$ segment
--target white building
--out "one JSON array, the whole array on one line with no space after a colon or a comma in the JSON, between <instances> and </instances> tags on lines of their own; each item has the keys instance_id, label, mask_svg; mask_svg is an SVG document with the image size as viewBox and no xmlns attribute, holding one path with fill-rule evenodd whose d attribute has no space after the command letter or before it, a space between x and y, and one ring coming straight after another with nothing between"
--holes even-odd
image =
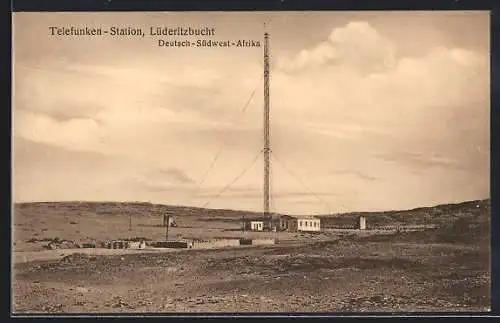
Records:
<instances>
[{"instance_id":1,"label":"white building","mask_svg":"<svg viewBox=\"0 0 500 323\"><path fill-rule=\"evenodd\" d=\"M364 216L360 216L359 219L359 229L362 230L366 230L366 218Z\"/></svg>"},{"instance_id":2,"label":"white building","mask_svg":"<svg viewBox=\"0 0 500 323\"><path fill-rule=\"evenodd\" d=\"M279 218L279 230L281 231L298 232L296 231L311 232L317 232L321 231L321 222L320 218L309 216L300 216L298 217L286 215L281 215Z\"/></svg>"},{"instance_id":3,"label":"white building","mask_svg":"<svg viewBox=\"0 0 500 323\"><path fill-rule=\"evenodd\" d=\"M316 232L322 231L321 230L321 222L319 218L306 218L300 217L296 219L297 223L297 231Z\"/></svg>"},{"instance_id":4,"label":"white building","mask_svg":"<svg viewBox=\"0 0 500 323\"><path fill-rule=\"evenodd\" d=\"M250 221L250 229L253 231L263 231L264 227L264 222L262 221Z\"/></svg>"},{"instance_id":5,"label":"white building","mask_svg":"<svg viewBox=\"0 0 500 323\"><path fill-rule=\"evenodd\" d=\"M321 219L311 216L301 216L297 217L288 215L280 215L270 220L268 219L257 218L255 219L248 219L244 221L243 226L244 230L259 231L264 231L271 230L275 229L281 231L295 232L299 231L306 232L321 232Z\"/></svg>"}]
</instances>

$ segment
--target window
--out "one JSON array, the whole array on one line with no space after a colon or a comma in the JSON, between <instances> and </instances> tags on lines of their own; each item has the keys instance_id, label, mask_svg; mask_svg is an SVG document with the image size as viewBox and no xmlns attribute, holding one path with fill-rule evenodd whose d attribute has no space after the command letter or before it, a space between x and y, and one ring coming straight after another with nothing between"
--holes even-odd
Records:
<instances>
[{"instance_id":1,"label":"window","mask_svg":"<svg viewBox=\"0 0 500 323\"><path fill-rule=\"evenodd\" d=\"M317 223L316 222L313 223L315 228L316 226L317 228Z\"/></svg>"}]
</instances>

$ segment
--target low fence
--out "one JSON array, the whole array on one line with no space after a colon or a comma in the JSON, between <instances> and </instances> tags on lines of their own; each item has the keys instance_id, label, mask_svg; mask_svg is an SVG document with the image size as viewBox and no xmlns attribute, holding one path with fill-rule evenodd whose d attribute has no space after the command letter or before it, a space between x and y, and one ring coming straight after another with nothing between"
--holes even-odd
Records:
<instances>
[{"instance_id":1,"label":"low fence","mask_svg":"<svg viewBox=\"0 0 500 323\"><path fill-rule=\"evenodd\" d=\"M360 228L356 225L348 224L342 224L340 225L326 225L321 228L324 230L334 229L338 229L353 230L358 229Z\"/></svg>"},{"instance_id":2,"label":"low fence","mask_svg":"<svg viewBox=\"0 0 500 323\"><path fill-rule=\"evenodd\" d=\"M429 229L433 229L437 227L436 225L373 225L369 226L367 225L365 230L375 230L398 231L417 231ZM331 225L323 227L323 231L338 230L360 230L359 226L347 225Z\"/></svg>"},{"instance_id":3,"label":"low fence","mask_svg":"<svg viewBox=\"0 0 500 323\"><path fill-rule=\"evenodd\" d=\"M371 229L379 230L396 231L406 232L415 231L423 231L429 229L434 229L438 226L434 225L416 225L400 226L396 226L393 225L389 226L377 226Z\"/></svg>"},{"instance_id":4,"label":"low fence","mask_svg":"<svg viewBox=\"0 0 500 323\"><path fill-rule=\"evenodd\" d=\"M173 241L152 241L147 243L148 246L155 248L165 248L186 249L190 248L199 249L209 249L216 248L235 247L247 245L269 245L276 244L276 239L252 239L242 238L240 239L224 239L202 240L197 239ZM123 241L108 241L105 246L110 249L146 249L146 242L127 241Z\"/></svg>"}]
</instances>

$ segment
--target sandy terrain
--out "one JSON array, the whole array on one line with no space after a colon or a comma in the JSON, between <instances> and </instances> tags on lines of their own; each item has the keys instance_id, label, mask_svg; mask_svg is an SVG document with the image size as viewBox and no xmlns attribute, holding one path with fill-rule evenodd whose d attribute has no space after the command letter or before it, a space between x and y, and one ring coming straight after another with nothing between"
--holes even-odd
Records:
<instances>
[{"instance_id":1,"label":"sandy terrain","mask_svg":"<svg viewBox=\"0 0 500 323\"><path fill-rule=\"evenodd\" d=\"M89 248L79 248L77 249L64 249L54 250L32 251L25 251L13 252L13 262L14 264L31 262L56 261L60 260L67 256L77 253L81 253L90 256L104 256L128 254L147 254L151 253L174 252L181 251L180 249L160 248L151 248L142 250L126 249Z\"/></svg>"},{"instance_id":2,"label":"sandy terrain","mask_svg":"<svg viewBox=\"0 0 500 323\"><path fill-rule=\"evenodd\" d=\"M72 254L72 250L31 251L15 253L16 257L31 254L36 256L27 262L20 261L14 265L13 294L13 309L15 313L148 312L342 312L487 311L490 307L490 268L489 221L483 210L475 213L462 210L468 226L462 224L421 232L361 232L349 231L329 232L318 235L302 235L286 234L281 244L266 246L240 247L229 249L199 250L180 250L176 252L134 252L115 254L98 254L100 250L83 251L91 254ZM16 239L18 246L28 243Z\"/></svg>"}]
</instances>

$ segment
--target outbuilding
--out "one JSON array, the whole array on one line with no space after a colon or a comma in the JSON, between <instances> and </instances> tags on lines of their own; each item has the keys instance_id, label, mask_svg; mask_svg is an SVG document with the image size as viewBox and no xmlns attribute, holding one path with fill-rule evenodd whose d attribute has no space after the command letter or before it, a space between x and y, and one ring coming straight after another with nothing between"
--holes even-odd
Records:
<instances>
[{"instance_id":1,"label":"outbuilding","mask_svg":"<svg viewBox=\"0 0 500 323\"><path fill-rule=\"evenodd\" d=\"M316 232L321 231L321 222L320 218L315 217L311 216L298 216L298 217L287 215L281 215L279 221L279 227L280 231L285 231L294 232L301 231L312 232Z\"/></svg>"},{"instance_id":2,"label":"outbuilding","mask_svg":"<svg viewBox=\"0 0 500 323\"><path fill-rule=\"evenodd\" d=\"M264 229L264 222L262 221L250 221L250 230L255 231L263 231Z\"/></svg>"}]
</instances>

